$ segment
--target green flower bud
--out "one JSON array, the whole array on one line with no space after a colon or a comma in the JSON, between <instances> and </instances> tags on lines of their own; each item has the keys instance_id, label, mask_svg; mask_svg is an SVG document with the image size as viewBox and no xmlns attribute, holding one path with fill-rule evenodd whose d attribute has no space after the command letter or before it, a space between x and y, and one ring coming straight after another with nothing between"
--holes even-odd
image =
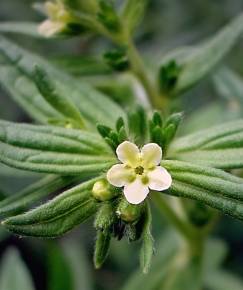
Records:
<instances>
[{"instance_id":1,"label":"green flower bud","mask_svg":"<svg viewBox=\"0 0 243 290\"><path fill-rule=\"evenodd\" d=\"M115 197L117 193L115 191L111 186L106 179L102 179L98 181L94 184L92 191L93 196L98 200L101 201L106 201L111 199Z\"/></svg>"},{"instance_id":2,"label":"green flower bud","mask_svg":"<svg viewBox=\"0 0 243 290\"><path fill-rule=\"evenodd\" d=\"M116 212L119 218L126 222L131 223L138 220L140 217L142 213L144 207L143 203L136 205L131 204L129 203L124 199L122 199L119 204Z\"/></svg>"}]
</instances>

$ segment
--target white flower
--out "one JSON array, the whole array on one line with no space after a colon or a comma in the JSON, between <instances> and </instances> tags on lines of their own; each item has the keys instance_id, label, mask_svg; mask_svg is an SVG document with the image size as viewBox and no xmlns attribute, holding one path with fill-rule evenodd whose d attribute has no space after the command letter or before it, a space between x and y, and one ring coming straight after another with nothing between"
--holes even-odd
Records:
<instances>
[{"instance_id":1,"label":"white flower","mask_svg":"<svg viewBox=\"0 0 243 290\"><path fill-rule=\"evenodd\" d=\"M162 191L167 189L171 186L172 180L171 176L165 168L159 166L162 158L162 150L157 144L153 143L146 144L140 151L136 145L130 142L126 141L117 146L116 152L118 159L124 164L117 164L111 167L107 173L107 179L109 183L116 187L124 187L124 194L128 202L132 204L140 204L146 197L150 190Z\"/></svg>"},{"instance_id":2,"label":"white flower","mask_svg":"<svg viewBox=\"0 0 243 290\"><path fill-rule=\"evenodd\" d=\"M49 1L45 3L45 9L47 13L48 17L48 19L41 23L38 28L38 32L43 35L47 37L50 37L57 34L61 33L66 30L67 25L72 19L71 15L69 13L65 8L63 4L59 1L55 2L49 2Z\"/></svg>"}]
</instances>

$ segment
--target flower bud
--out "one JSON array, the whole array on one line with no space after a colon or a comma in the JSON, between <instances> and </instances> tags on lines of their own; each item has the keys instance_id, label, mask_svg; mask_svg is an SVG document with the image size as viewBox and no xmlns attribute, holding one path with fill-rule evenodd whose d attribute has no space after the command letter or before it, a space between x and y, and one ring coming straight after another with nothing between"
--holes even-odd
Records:
<instances>
[{"instance_id":1,"label":"flower bud","mask_svg":"<svg viewBox=\"0 0 243 290\"><path fill-rule=\"evenodd\" d=\"M49 1L45 3L45 9L48 16L48 19L41 23L38 29L39 33L47 37L50 37L54 35L61 34L67 30L68 30L68 25L74 21L73 17L70 13L61 2L51 2Z\"/></svg>"},{"instance_id":2,"label":"flower bud","mask_svg":"<svg viewBox=\"0 0 243 290\"><path fill-rule=\"evenodd\" d=\"M95 183L92 190L92 193L95 198L100 201L106 201L111 199L115 197L116 196L116 192L112 188L106 179L102 179L96 182Z\"/></svg>"},{"instance_id":3,"label":"flower bud","mask_svg":"<svg viewBox=\"0 0 243 290\"><path fill-rule=\"evenodd\" d=\"M119 204L116 212L119 218L120 218L124 221L130 223L138 220L140 217L142 213L144 207L143 203L136 205L131 204L129 203L124 199L122 199Z\"/></svg>"}]
</instances>

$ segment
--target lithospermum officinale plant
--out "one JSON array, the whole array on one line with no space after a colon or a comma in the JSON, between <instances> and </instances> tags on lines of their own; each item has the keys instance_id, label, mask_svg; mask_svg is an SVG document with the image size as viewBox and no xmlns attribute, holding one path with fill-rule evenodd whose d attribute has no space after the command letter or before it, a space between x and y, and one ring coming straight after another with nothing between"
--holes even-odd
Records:
<instances>
[{"instance_id":1,"label":"lithospermum officinale plant","mask_svg":"<svg viewBox=\"0 0 243 290\"><path fill-rule=\"evenodd\" d=\"M78 80L36 55L25 50L4 37L0 36L0 83L13 98L38 124L18 124L6 121L0 121L0 161L6 165L25 170L42 173L47 175L19 193L0 202L0 213L3 227L20 236L52 238L65 234L91 217L94 217L94 227L97 233L94 254L94 266L99 269L107 257L111 239L126 239L130 242L140 241L141 248L140 255L141 269L146 274L149 270L155 249L152 231L153 203L161 215L165 216L182 238L181 245L182 251L168 262L173 267L180 265L180 269L192 266L195 289L202 289L202 273L205 243L221 212L243 220L243 180L234 173L243 167L243 120L239 119L180 137L176 135L179 125L183 128L183 113L173 109L181 94L191 89L210 73L233 47L243 33L243 14L239 15L212 37L198 45L175 50L164 57L154 71L148 70L134 44L134 34L146 11L148 1L127 0L117 5L113 1L95 0L85 1L57 0L46 2L43 6L46 20L31 29L19 28L16 32L46 38L81 36L85 33L93 33L101 35L113 43L113 48L104 54L104 60L112 71L129 75L140 89L134 91L134 100L129 108L122 106L86 82ZM68 187L68 189L41 205L31 209L32 204L46 197L53 192ZM147 100L141 104L137 94L142 88L146 94ZM10 24L9 29L4 26L4 32L14 32Z\"/></svg>"}]
</instances>

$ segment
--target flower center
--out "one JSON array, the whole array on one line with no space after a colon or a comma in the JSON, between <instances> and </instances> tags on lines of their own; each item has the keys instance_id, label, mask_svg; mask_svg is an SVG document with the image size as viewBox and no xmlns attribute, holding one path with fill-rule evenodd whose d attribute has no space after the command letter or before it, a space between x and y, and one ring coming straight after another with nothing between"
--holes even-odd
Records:
<instances>
[{"instance_id":1,"label":"flower center","mask_svg":"<svg viewBox=\"0 0 243 290\"><path fill-rule=\"evenodd\" d=\"M135 168L135 173L139 175L142 175L144 172L144 168L141 166L139 166Z\"/></svg>"}]
</instances>

